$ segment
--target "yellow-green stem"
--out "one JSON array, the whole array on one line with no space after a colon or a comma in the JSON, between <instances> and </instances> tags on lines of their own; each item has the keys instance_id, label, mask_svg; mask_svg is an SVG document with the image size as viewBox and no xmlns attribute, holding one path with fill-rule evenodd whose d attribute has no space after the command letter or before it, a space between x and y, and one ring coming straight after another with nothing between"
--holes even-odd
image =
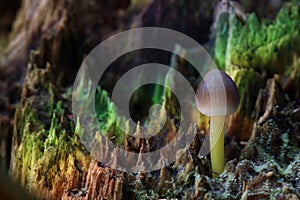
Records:
<instances>
[{"instance_id":1,"label":"yellow-green stem","mask_svg":"<svg viewBox=\"0 0 300 200\"><path fill-rule=\"evenodd\" d=\"M212 173L213 177L217 177L219 174L223 172L224 168L224 128L225 116L212 116L210 122L210 151L211 159Z\"/></svg>"}]
</instances>

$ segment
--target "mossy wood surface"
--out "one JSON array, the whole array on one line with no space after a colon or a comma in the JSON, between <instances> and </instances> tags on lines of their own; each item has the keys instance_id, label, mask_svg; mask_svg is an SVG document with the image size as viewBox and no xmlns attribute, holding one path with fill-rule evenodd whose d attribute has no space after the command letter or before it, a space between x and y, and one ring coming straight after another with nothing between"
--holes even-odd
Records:
<instances>
[{"instance_id":1,"label":"mossy wood surface","mask_svg":"<svg viewBox=\"0 0 300 200\"><path fill-rule=\"evenodd\" d=\"M300 8L298 3L289 2L279 6L263 5L274 12L265 15L259 9L255 9L250 1L241 1L242 5L230 2L226 5L212 1L126 1L106 1L28 0L15 5L4 15L11 16L17 13L16 17L0 23L0 30L4 37L0 41L0 107L0 126L1 168L9 171L9 175L36 199L235 199L300 199L300 194L300 45ZM88 52L102 40L113 34L131 27L139 26L160 26L174 29L187 34L203 44L213 56L219 68L227 72L233 79L240 90L241 102L237 112L226 119L225 157L226 161L225 171L216 178L211 177L210 157L199 157L199 151L209 128L209 119L201 114L190 127L187 134L192 133L196 135L188 150L176 152L176 162L155 172L143 172L143 166L147 164L155 165L159 162L165 162L162 158L154 163L143 163L138 160L134 160L141 169L140 173L133 174L115 170L94 159L82 144L80 138L82 127L75 125L71 109L72 83L81 61ZM181 72L195 89L201 78L184 59L174 55L170 57L151 52L147 56L142 52L128 55L116 63L98 88L95 98L98 103L95 107L101 130L95 133L95 141L99 140L98 134L103 134L125 150L140 153L153 151L170 142L176 135L180 118L180 110L175 96L170 90L159 87L140 89L134 98L135 108L146 107L153 103L161 103L165 106L168 117L166 123L156 136L149 139L131 137L128 133L132 132L139 136L142 130L139 125L135 127L128 126L125 133L118 128L118 120L126 120L117 114L115 105L110 100L110 94L118 78L133 64L148 61L154 57ZM142 112L135 115L140 122L156 130L161 116L159 112L156 120L144 118ZM100 153L106 156L117 155L117 151L109 152L106 143L101 145ZM165 78L165 82L171 87L179 87L170 72ZM81 99L88 97L90 85L82 83ZM175 50L191 53L195 50L186 49L176 46ZM122 161L112 158L112 165ZM12 26L12 32L6 31L8 26ZM198 110L190 116L199 116ZM243 5L247 13L241 14ZM139 105L139 101L146 102L143 106Z\"/></svg>"}]
</instances>

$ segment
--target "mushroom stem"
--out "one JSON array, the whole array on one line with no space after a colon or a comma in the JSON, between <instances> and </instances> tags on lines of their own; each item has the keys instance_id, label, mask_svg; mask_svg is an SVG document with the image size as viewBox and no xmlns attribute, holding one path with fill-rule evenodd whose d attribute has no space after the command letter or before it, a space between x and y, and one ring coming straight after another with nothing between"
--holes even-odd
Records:
<instances>
[{"instance_id":1,"label":"mushroom stem","mask_svg":"<svg viewBox=\"0 0 300 200\"><path fill-rule=\"evenodd\" d=\"M210 151L211 157L212 173L213 177L217 177L219 174L223 172L224 168L224 128L225 116L211 116L210 123Z\"/></svg>"}]
</instances>

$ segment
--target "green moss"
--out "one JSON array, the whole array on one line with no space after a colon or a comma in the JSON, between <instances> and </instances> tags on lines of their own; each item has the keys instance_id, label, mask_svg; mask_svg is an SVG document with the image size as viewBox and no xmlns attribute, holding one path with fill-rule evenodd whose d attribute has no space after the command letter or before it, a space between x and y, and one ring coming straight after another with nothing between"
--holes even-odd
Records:
<instances>
[{"instance_id":1,"label":"green moss","mask_svg":"<svg viewBox=\"0 0 300 200\"><path fill-rule=\"evenodd\" d=\"M77 168L80 172L80 168L85 167L86 169L90 161L90 157L86 154L79 141L72 121L66 121L65 110L63 107L63 101L57 101L51 115L47 112L51 106L51 102L49 96L44 96L44 98L33 96L26 100L25 107L19 108L16 114L19 126L16 127L16 131L21 138L20 143L15 150L15 157L13 163L12 174L15 179L20 181L27 189L35 194L38 183L44 183L43 187L50 189L53 188L56 183L59 179L63 179L71 175L72 169ZM42 195L38 194L38 195L41 199Z\"/></svg>"},{"instance_id":2,"label":"green moss","mask_svg":"<svg viewBox=\"0 0 300 200\"><path fill-rule=\"evenodd\" d=\"M169 116L173 119L180 120L180 108L177 100L175 95L173 94L172 89L172 88L176 87L176 82L174 79L174 74L173 76L174 71L173 70L168 72L165 81L165 86L163 96L163 104Z\"/></svg>"},{"instance_id":3,"label":"green moss","mask_svg":"<svg viewBox=\"0 0 300 200\"><path fill-rule=\"evenodd\" d=\"M155 104L160 104L162 101L162 99L164 91L164 87L158 84L157 84L154 89L154 92L152 96L152 103Z\"/></svg>"},{"instance_id":4,"label":"green moss","mask_svg":"<svg viewBox=\"0 0 300 200\"><path fill-rule=\"evenodd\" d=\"M60 131L62 131L62 126L61 119L60 119L56 116L61 116L65 113L63 113L63 109L61 107L62 102L60 100L57 104L56 110L55 108L53 112L51 126L49 131L48 136L45 142L45 146L46 148L53 145L58 145L58 140L60 135Z\"/></svg>"},{"instance_id":5,"label":"green moss","mask_svg":"<svg viewBox=\"0 0 300 200\"><path fill-rule=\"evenodd\" d=\"M88 105L91 105L92 101L91 97L95 96L95 108L96 114L100 127L95 127L95 130L100 129L101 134L105 135L109 135L110 138L115 140L119 144L123 144L124 138L125 133L120 129L119 124L121 121L126 120L121 116L118 115L116 106L110 99L108 93L99 86L96 90L95 95L93 92L93 87L91 82L86 82L82 81L76 90L77 97L79 102L84 102ZM85 112L89 113L90 111L92 117L93 110L90 108L91 110ZM79 127L76 128L79 129Z\"/></svg>"},{"instance_id":6,"label":"green moss","mask_svg":"<svg viewBox=\"0 0 300 200\"><path fill-rule=\"evenodd\" d=\"M228 69L233 65L241 68L252 69L256 71L262 71L266 70L269 72L274 73L280 71L290 62L292 53L300 51L300 41L299 28L300 20L298 8L297 6L284 6L278 14L275 20L271 22L264 20L260 23L255 15L256 14L251 14L243 25L232 13L229 17L220 20L219 26L217 33L215 54L215 58L221 69ZM224 50L226 46L226 51Z\"/></svg>"},{"instance_id":7,"label":"green moss","mask_svg":"<svg viewBox=\"0 0 300 200\"><path fill-rule=\"evenodd\" d=\"M232 68L232 71L230 72L229 73L237 85L240 92L240 105L239 103L238 111L241 113L245 116L251 116L255 106L255 101L257 97L259 88L262 88L264 84L262 76L256 72L252 69L244 69Z\"/></svg>"},{"instance_id":8,"label":"green moss","mask_svg":"<svg viewBox=\"0 0 300 200\"><path fill-rule=\"evenodd\" d=\"M118 115L115 105L111 102L109 97L106 91L101 89L99 86L97 89L95 100L95 107L99 124L100 124L101 134L106 134L110 133L112 134L112 138L114 138L118 144L123 144L125 134L121 129L119 126L119 123L124 120L122 117Z\"/></svg>"},{"instance_id":9,"label":"green moss","mask_svg":"<svg viewBox=\"0 0 300 200\"><path fill-rule=\"evenodd\" d=\"M228 40L229 26L228 22L229 18L229 14L227 13L223 13L219 18L219 22L217 28L216 39L214 52L215 56L216 63L219 68L223 70L225 70L225 59L227 46Z\"/></svg>"}]
</instances>

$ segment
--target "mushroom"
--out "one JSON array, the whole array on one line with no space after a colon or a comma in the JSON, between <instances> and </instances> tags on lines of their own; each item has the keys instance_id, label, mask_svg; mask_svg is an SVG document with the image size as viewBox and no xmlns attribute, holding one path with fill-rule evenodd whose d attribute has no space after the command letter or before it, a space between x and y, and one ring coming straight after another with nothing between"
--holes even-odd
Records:
<instances>
[{"instance_id":1,"label":"mushroom","mask_svg":"<svg viewBox=\"0 0 300 200\"><path fill-rule=\"evenodd\" d=\"M196 99L198 110L202 113L210 117L210 148L211 162L213 177L215 177L223 172L224 166L224 127L225 117L229 115L235 111L239 105L240 97L239 91L233 80L224 72L220 70L216 69L212 69L206 74L201 82L198 86L196 94Z\"/></svg>"}]
</instances>

